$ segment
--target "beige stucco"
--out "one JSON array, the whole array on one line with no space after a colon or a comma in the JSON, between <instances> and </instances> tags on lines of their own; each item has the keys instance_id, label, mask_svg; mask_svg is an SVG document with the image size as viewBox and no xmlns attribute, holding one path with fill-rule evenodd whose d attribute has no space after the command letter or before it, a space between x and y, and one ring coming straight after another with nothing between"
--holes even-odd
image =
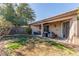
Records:
<instances>
[{"instance_id":1,"label":"beige stucco","mask_svg":"<svg viewBox=\"0 0 79 59\"><path fill-rule=\"evenodd\" d=\"M77 20L76 16L73 16L71 20L70 21L70 25L69 38L71 39L75 36L77 35Z\"/></svg>"},{"instance_id":2,"label":"beige stucco","mask_svg":"<svg viewBox=\"0 0 79 59\"><path fill-rule=\"evenodd\" d=\"M32 31L32 35L34 31L35 32L41 31L41 29L39 29L39 25L35 26L34 24L32 27L31 25Z\"/></svg>"},{"instance_id":3,"label":"beige stucco","mask_svg":"<svg viewBox=\"0 0 79 59\"><path fill-rule=\"evenodd\" d=\"M52 32L56 33L59 37L63 37L63 33L62 32L63 28L63 24L65 21L69 21L70 23L70 27L69 36L70 40L73 36L78 34L77 31L77 26L76 28L77 24L77 21L76 16L73 16L69 17L61 18L60 21L58 21L52 22L54 21L48 22L49 23L44 25L44 23L39 24L41 25L41 29L39 29L39 25L31 25L32 31L41 31L42 34L43 32L43 26L48 25L49 25L49 31ZM62 19L63 19L63 20L62 21Z\"/></svg>"},{"instance_id":4,"label":"beige stucco","mask_svg":"<svg viewBox=\"0 0 79 59\"><path fill-rule=\"evenodd\" d=\"M56 23L51 23L49 26L49 30L50 32L54 32L56 34L60 37L62 37L61 32L62 34L61 29L61 22L54 22Z\"/></svg>"},{"instance_id":5,"label":"beige stucco","mask_svg":"<svg viewBox=\"0 0 79 59\"><path fill-rule=\"evenodd\" d=\"M32 32L35 31L41 31L41 37L43 33L43 26L45 25L49 25L49 31L52 32L56 33L59 37L63 37L63 24L65 21L69 21L70 22L70 26L69 35L68 39L73 39L73 37L79 37L79 29L78 24L79 26L79 20L77 20L77 12L76 14L77 10L76 10L74 11L73 11L66 13L53 17L47 19L43 21L41 21L31 24ZM41 29L39 29L39 25L41 25Z\"/></svg>"},{"instance_id":6,"label":"beige stucco","mask_svg":"<svg viewBox=\"0 0 79 59\"><path fill-rule=\"evenodd\" d=\"M65 40L64 41L64 42L72 44L76 44L79 45L79 20L77 20L77 14L78 16L77 11L78 10L73 10L75 11L71 11L60 15L49 18L45 19L46 20L36 22L32 24L31 25L32 31L32 35L34 31L41 31L41 37L43 33L43 29L45 25L49 25L49 31L52 32L56 33L58 36L63 38L63 23L67 21L71 22L70 23L69 26L70 30L69 31L69 35L67 39ZM41 27L41 29L39 29L39 24Z\"/></svg>"},{"instance_id":7,"label":"beige stucco","mask_svg":"<svg viewBox=\"0 0 79 59\"><path fill-rule=\"evenodd\" d=\"M79 39L79 20L77 20L77 36Z\"/></svg>"}]
</instances>

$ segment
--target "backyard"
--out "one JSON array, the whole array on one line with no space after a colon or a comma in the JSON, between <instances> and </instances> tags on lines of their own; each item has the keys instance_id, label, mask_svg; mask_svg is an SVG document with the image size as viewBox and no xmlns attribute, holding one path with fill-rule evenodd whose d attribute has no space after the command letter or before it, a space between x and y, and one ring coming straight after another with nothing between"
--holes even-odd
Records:
<instances>
[{"instance_id":1,"label":"backyard","mask_svg":"<svg viewBox=\"0 0 79 59\"><path fill-rule=\"evenodd\" d=\"M28 35L18 35L10 36L12 35L3 37L1 41L0 42L0 55L13 56L63 56L67 55L65 56L74 55L78 55L78 51L73 48L74 47L70 47L67 45L58 43L52 40L51 42L48 38L40 37L36 37Z\"/></svg>"},{"instance_id":2,"label":"backyard","mask_svg":"<svg viewBox=\"0 0 79 59\"><path fill-rule=\"evenodd\" d=\"M14 4L10 3L3 4L5 3L1 4L0 5L0 56L60 56L79 55L79 46L77 46L70 44L72 45L56 42L58 41L53 41L57 38L54 39L53 37L50 41L50 38L45 37L41 37L33 35L32 34L32 29L30 25L29 24L35 20L36 20L36 14L29 5L30 4L24 3L12 3ZM56 35L55 35L56 37L58 36ZM48 29L47 31L49 32ZM57 29L56 30L57 32Z\"/></svg>"}]
</instances>

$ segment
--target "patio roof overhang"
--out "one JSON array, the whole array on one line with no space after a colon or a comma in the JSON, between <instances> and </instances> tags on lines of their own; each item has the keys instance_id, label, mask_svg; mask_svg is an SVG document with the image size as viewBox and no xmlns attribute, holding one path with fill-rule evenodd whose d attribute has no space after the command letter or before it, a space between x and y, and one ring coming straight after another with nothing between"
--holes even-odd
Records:
<instances>
[{"instance_id":1,"label":"patio roof overhang","mask_svg":"<svg viewBox=\"0 0 79 59\"><path fill-rule=\"evenodd\" d=\"M48 23L54 22L67 20L70 19L75 15L77 15L77 13L78 9L74 9L76 10L69 11L55 16L49 18L43 19L43 20L32 23L29 25L38 25Z\"/></svg>"}]
</instances>

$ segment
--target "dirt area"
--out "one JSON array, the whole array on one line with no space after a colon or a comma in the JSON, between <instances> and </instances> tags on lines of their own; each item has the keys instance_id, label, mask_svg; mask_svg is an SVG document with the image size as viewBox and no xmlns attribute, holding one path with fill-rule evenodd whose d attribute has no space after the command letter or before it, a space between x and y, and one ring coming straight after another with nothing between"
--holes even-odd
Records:
<instances>
[{"instance_id":1,"label":"dirt area","mask_svg":"<svg viewBox=\"0 0 79 59\"><path fill-rule=\"evenodd\" d=\"M6 55L4 51L4 46L6 43L6 41L0 41L0 56L5 56Z\"/></svg>"},{"instance_id":2,"label":"dirt area","mask_svg":"<svg viewBox=\"0 0 79 59\"><path fill-rule=\"evenodd\" d=\"M13 48L13 50L11 51L11 53L10 53L9 54L7 53L8 51L6 51L5 46L10 40L2 40L0 41L0 56L7 56L10 55L10 56L69 56L69 55L72 55L73 56L73 55L79 55L79 46L75 45L64 44L64 43L62 43L63 45L61 45L59 43L56 43L54 42L53 43L51 41L49 43L51 43L52 45L48 44L44 42L44 43L40 41L40 43L38 42L38 40L35 40L34 42L31 42L32 43L24 44L25 41L22 42L22 39L21 42L19 41L20 43L23 43L24 45L22 45L20 48L16 48L16 47L18 47L18 46L15 46L13 47L12 45L10 48ZM72 51L72 48L75 52ZM36 39L36 38L33 38L33 39ZM13 41L12 39L11 41ZM36 42L35 44L34 42ZM14 48L16 48L15 50ZM43 39L43 38L40 38ZM15 44L15 43L12 43ZM63 45L65 45L63 46ZM38 39L39 39L39 38ZM23 40L24 40L24 39ZM65 46L65 47L64 46ZM70 48L71 48L71 49Z\"/></svg>"}]
</instances>

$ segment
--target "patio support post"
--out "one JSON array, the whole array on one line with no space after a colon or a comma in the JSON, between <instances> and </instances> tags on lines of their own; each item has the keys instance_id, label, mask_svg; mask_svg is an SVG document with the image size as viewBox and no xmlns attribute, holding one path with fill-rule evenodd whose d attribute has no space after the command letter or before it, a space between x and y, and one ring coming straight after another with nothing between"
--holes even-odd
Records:
<instances>
[{"instance_id":1,"label":"patio support post","mask_svg":"<svg viewBox=\"0 0 79 59\"><path fill-rule=\"evenodd\" d=\"M69 43L73 43L74 44L76 40L75 37L77 37L78 33L77 32L77 17L75 15L72 19L71 21L70 19L70 30L69 39Z\"/></svg>"},{"instance_id":2,"label":"patio support post","mask_svg":"<svg viewBox=\"0 0 79 59\"><path fill-rule=\"evenodd\" d=\"M63 23L61 23L61 36L63 39Z\"/></svg>"},{"instance_id":3,"label":"patio support post","mask_svg":"<svg viewBox=\"0 0 79 59\"><path fill-rule=\"evenodd\" d=\"M41 36L43 36L43 24L41 24Z\"/></svg>"}]
</instances>

